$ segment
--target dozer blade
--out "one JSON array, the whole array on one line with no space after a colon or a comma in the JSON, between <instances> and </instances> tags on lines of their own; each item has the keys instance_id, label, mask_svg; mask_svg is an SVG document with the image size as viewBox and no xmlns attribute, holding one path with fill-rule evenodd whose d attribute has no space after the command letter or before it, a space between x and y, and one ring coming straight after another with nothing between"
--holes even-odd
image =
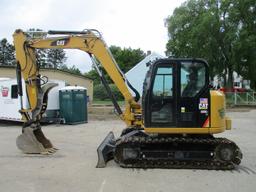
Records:
<instances>
[{"instance_id":1,"label":"dozer blade","mask_svg":"<svg viewBox=\"0 0 256 192\"><path fill-rule=\"evenodd\" d=\"M17 147L24 153L31 154L40 154L49 155L54 153L59 149L54 148L50 141L45 137L41 129L42 128L39 128L35 130L34 129L30 127L27 127L23 129L23 133L19 136L17 137L16 142Z\"/></svg>"},{"instance_id":2,"label":"dozer blade","mask_svg":"<svg viewBox=\"0 0 256 192\"><path fill-rule=\"evenodd\" d=\"M113 156L115 148L115 142L116 144L115 138L113 132L109 132L109 133L105 138L102 143L101 143L97 149L98 158L98 162L96 166L96 168L102 168L106 167L107 162L112 159L113 159Z\"/></svg>"}]
</instances>

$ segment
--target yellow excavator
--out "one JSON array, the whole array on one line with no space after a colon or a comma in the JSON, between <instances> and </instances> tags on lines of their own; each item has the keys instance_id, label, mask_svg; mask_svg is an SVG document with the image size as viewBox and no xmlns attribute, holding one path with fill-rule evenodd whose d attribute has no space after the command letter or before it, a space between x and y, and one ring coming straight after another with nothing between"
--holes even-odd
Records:
<instances>
[{"instance_id":1,"label":"yellow excavator","mask_svg":"<svg viewBox=\"0 0 256 192\"><path fill-rule=\"evenodd\" d=\"M81 31L24 32L18 28L13 35L17 62L17 73L18 95L22 98L22 77L25 82L27 95L30 106L25 109L22 103L22 99L20 112L25 120L21 135L16 140L17 147L25 153L44 154L52 154L57 150L43 134L40 124L40 120L47 107L47 94L56 84L47 82L47 78L40 75L40 68L37 60L36 49L78 49L88 53L113 103L117 113L127 126L117 139L111 131L97 148L98 158L97 167L105 167L108 161L112 159L122 167L131 168L182 168L227 170L232 169L241 162L242 154L239 148L234 142L224 138L217 138L212 135L231 129L231 121L225 114L225 97L222 92L210 89L209 82L209 71L207 62L203 59L191 58L193 59L171 58L160 59L150 64L143 86L143 94L141 100L139 94L128 81L118 66L102 37L101 33L94 29L88 29ZM103 67L125 98L125 108L122 112L103 75L99 69L99 66Z\"/></svg>"}]
</instances>

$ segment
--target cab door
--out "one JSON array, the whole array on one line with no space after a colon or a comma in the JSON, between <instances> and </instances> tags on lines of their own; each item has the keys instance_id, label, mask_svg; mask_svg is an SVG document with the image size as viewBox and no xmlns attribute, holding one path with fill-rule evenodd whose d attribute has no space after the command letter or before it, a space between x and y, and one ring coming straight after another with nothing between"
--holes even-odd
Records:
<instances>
[{"instance_id":1,"label":"cab door","mask_svg":"<svg viewBox=\"0 0 256 192\"><path fill-rule=\"evenodd\" d=\"M150 123L149 123L151 127L169 127L176 126L176 90L176 76L174 75L176 70L176 65L172 63L168 62L169 63L163 63L160 65L156 65L155 69L154 70L153 80L152 80L149 98L148 112L149 114L148 116Z\"/></svg>"},{"instance_id":2,"label":"cab door","mask_svg":"<svg viewBox=\"0 0 256 192\"><path fill-rule=\"evenodd\" d=\"M210 112L209 108L210 106L210 96L208 82L209 82L208 77L207 65L204 61L200 60L180 60L179 63L178 76L179 76L178 80L177 105L178 118L177 127L204 127Z\"/></svg>"}]
</instances>

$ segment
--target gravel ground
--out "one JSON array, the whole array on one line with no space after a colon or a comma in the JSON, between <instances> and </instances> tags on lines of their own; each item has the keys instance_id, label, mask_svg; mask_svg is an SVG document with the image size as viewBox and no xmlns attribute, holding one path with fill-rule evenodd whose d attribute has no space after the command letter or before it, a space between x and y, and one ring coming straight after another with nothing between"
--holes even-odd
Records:
<instances>
[{"instance_id":1,"label":"gravel ground","mask_svg":"<svg viewBox=\"0 0 256 192\"><path fill-rule=\"evenodd\" d=\"M95 168L97 161L96 149L109 131L113 131L116 135L120 135L121 129L125 127L124 123L118 120L102 121L91 121L87 124L76 125L72 126L66 125L48 125L43 128L44 132L60 150L52 156L23 155L16 147L15 140L20 131L21 125L8 124L0 122L0 191L9 192L27 192L40 191L55 192L59 191L64 192L70 191L74 192L85 191L96 192L111 191L146 191L148 192L173 191L177 192L182 191L190 192L197 191L239 192L256 191L256 117L256 109L248 112L232 112L228 114L233 120L233 129L220 135L235 141L240 147L244 155L241 165L236 170L230 171L210 171L206 170L150 169L146 170L140 169L124 169L119 167L112 161L109 162L106 168L102 169Z\"/></svg>"}]
</instances>

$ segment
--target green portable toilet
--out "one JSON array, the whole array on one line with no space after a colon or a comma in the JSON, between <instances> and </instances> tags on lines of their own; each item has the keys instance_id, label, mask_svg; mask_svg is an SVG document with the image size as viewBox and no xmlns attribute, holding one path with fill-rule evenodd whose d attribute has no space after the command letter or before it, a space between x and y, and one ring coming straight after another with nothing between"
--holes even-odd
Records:
<instances>
[{"instance_id":1,"label":"green portable toilet","mask_svg":"<svg viewBox=\"0 0 256 192\"><path fill-rule=\"evenodd\" d=\"M87 103L87 89L83 87L77 86L66 86L68 87L61 88L59 91L60 112L61 119L62 118L63 118L65 123L68 124L73 124L86 123L88 122Z\"/></svg>"}]
</instances>

